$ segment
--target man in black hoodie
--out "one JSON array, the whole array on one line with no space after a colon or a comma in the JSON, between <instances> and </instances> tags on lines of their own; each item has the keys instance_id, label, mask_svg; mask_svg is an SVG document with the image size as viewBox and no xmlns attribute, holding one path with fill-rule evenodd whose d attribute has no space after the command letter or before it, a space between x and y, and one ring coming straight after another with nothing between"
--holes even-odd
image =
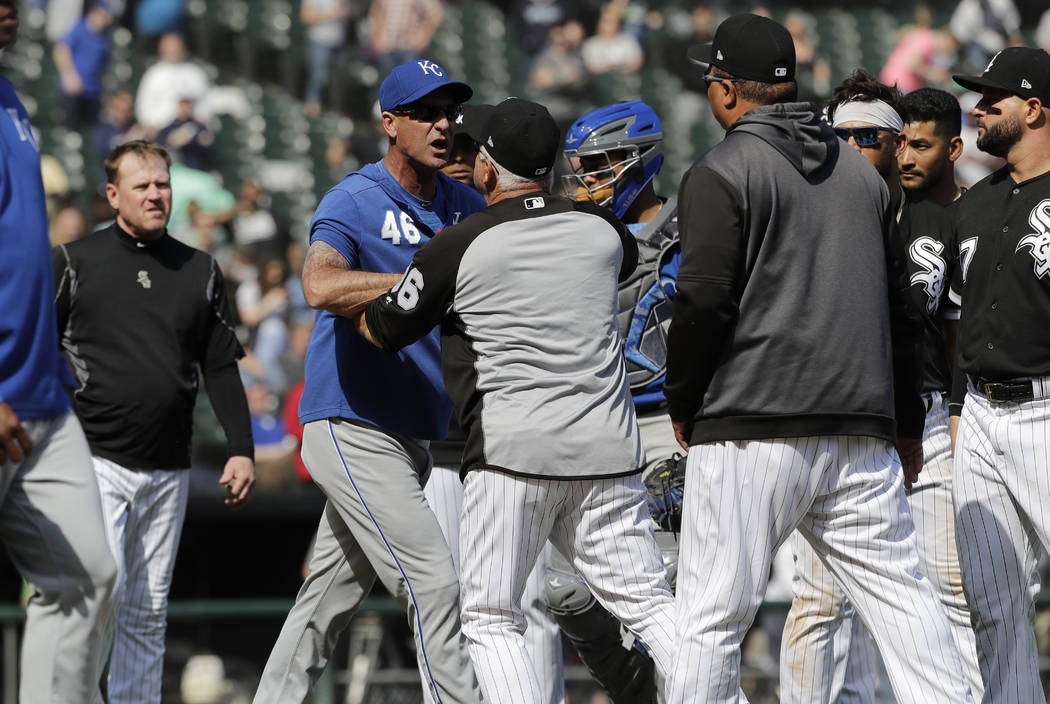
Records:
<instances>
[{"instance_id":1,"label":"man in black hoodie","mask_svg":"<svg viewBox=\"0 0 1050 704\"><path fill-rule=\"evenodd\" d=\"M682 261L669 341L666 393L677 438L689 450L678 583L675 660L667 691L669 703L740 701L739 646L761 602L774 549L797 527L849 597L881 648L899 701L970 702L947 620L928 582L920 578L914 533L903 489L915 480L922 463L921 439L925 411L919 392L921 361L917 348L922 321L910 297L904 254L893 247L895 221L887 186L863 156L842 144L812 105L795 102L794 49L789 33L778 23L753 15L738 15L720 24L712 44L690 50L690 59L710 66L706 75L711 110L728 135L684 175L678 198Z\"/></svg>"}]
</instances>

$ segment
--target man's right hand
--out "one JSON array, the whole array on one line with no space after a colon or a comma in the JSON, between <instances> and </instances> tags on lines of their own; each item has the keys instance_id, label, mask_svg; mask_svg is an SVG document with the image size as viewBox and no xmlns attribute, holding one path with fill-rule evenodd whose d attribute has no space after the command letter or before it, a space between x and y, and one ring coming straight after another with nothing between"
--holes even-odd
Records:
<instances>
[{"instance_id":1,"label":"man's right hand","mask_svg":"<svg viewBox=\"0 0 1050 704\"><path fill-rule=\"evenodd\" d=\"M692 420L686 421L672 421L672 425L676 440L687 454L690 448L690 441L693 424Z\"/></svg>"},{"instance_id":2,"label":"man's right hand","mask_svg":"<svg viewBox=\"0 0 1050 704\"><path fill-rule=\"evenodd\" d=\"M906 490L910 490L918 478L924 463L922 439L908 438L898 436L896 446L901 462L904 475L904 485Z\"/></svg>"},{"instance_id":3,"label":"man's right hand","mask_svg":"<svg viewBox=\"0 0 1050 704\"><path fill-rule=\"evenodd\" d=\"M32 443L19 418L7 403L0 402L0 466L9 462L20 462L32 452Z\"/></svg>"}]
</instances>

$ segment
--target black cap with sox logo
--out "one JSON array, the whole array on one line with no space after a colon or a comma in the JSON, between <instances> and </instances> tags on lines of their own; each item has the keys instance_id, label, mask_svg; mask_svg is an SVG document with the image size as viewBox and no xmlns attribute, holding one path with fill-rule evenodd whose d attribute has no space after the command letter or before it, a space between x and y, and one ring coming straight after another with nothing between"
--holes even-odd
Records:
<instances>
[{"instance_id":1,"label":"black cap with sox logo","mask_svg":"<svg viewBox=\"0 0 1050 704\"><path fill-rule=\"evenodd\" d=\"M978 92L991 88L1005 91L1025 99L1038 98L1046 107L1050 107L1050 55L1045 50L1026 47L1009 47L997 53L980 76L953 76L954 81L965 88Z\"/></svg>"}]
</instances>

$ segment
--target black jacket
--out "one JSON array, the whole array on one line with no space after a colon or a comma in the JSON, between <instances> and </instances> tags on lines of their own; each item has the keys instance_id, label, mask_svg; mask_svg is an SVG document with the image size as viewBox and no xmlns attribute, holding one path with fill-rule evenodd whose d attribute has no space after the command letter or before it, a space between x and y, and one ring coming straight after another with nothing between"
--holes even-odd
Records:
<instances>
[{"instance_id":1,"label":"black jacket","mask_svg":"<svg viewBox=\"0 0 1050 704\"><path fill-rule=\"evenodd\" d=\"M755 108L730 127L724 141L705 154L683 177L679 197L679 226L683 255L670 333L666 392L673 421L694 420L691 442L822 435L862 435L894 441L896 434L921 438L925 411L918 391L921 379L920 316L909 294L908 275L886 185L865 158L839 141L810 104L798 103Z\"/></svg>"}]
</instances>

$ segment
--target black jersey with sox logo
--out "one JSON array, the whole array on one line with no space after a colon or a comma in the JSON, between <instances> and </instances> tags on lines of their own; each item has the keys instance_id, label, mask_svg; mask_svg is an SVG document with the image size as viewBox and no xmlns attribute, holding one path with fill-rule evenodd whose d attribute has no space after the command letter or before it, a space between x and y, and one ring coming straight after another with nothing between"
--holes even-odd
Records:
<instances>
[{"instance_id":1,"label":"black jersey with sox logo","mask_svg":"<svg viewBox=\"0 0 1050 704\"><path fill-rule=\"evenodd\" d=\"M958 310L948 299L948 289L956 259L951 205L947 208L907 192L899 223L902 242L905 249L912 295L923 314L923 392L947 392L951 389L952 371L947 349L945 320L958 318Z\"/></svg>"},{"instance_id":2,"label":"black jersey with sox logo","mask_svg":"<svg viewBox=\"0 0 1050 704\"><path fill-rule=\"evenodd\" d=\"M467 433L462 472L485 467L515 474L561 479L632 474L640 470L643 455L616 321L618 281L631 274L638 260L635 240L612 214L599 207L538 193L501 201L444 230L417 252L399 284L366 307L366 320L373 337L388 351L411 344L441 322L443 375L460 424Z\"/></svg>"},{"instance_id":3,"label":"black jersey with sox logo","mask_svg":"<svg viewBox=\"0 0 1050 704\"><path fill-rule=\"evenodd\" d=\"M151 241L137 240L114 224L81 240L52 250L60 341L76 379L74 394L78 413L93 454L135 469L177 469L190 467L192 417L200 374L204 377L211 403L227 434L229 455L254 456L249 417L235 362L244 354L234 330L236 319L218 263L209 255L167 236Z\"/></svg>"},{"instance_id":4,"label":"black jersey with sox logo","mask_svg":"<svg viewBox=\"0 0 1050 704\"><path fill-rule=\"evenodd\" d=\"M959 253L959 266L951 287L952 300L962 305L958 344L959 369L971 376L991 380L1004 380L1050 375L1050 172L1016 184L1005 166L975 185L956 204L956 225Z\"/></svg>"}]
</instances>

